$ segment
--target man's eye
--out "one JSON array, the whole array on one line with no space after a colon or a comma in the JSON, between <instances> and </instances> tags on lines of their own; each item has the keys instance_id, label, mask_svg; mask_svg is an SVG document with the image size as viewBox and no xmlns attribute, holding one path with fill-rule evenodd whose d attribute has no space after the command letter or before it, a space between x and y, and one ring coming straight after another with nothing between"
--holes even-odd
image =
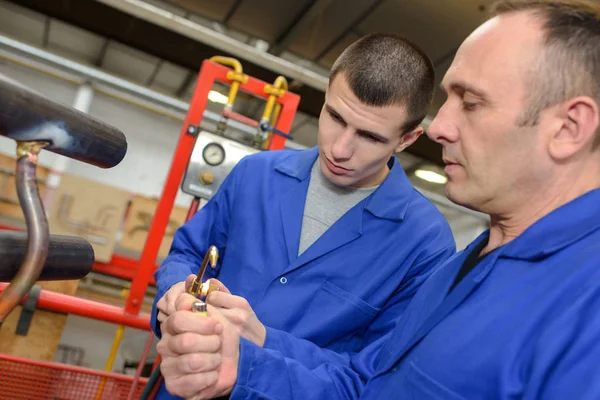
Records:
<instances>
[{"instance_id":1,"label":"man's eye","mask_svg":"<svg viewBox=\"0 0 600 400\"><path fill-rule=\"evenodd\" d=\"M343 122L342 118L338 115L336 114L330 113L330 115L334 121L341 123L343 123Z\"/></svg>"},{"instance_id":2,"label":"man's eye","mask_svg":"<svg viewBox=\"0 0 600 400\"><path fill-rule=\"evenodd\" d=\"M379 142L379 139L371 135L363 133L360 134L360 135L367 140L373 142Z\"/></svg>"},{"instance_id":3,"label":"man's eye","mask_svg":"<svg viewBox=\"0 0 600 400\"><path fill-rule=\"evenodd\" d=\"M473 111L477 108L477 104L476 103L472 103L464 102L463 100L462 105L463 110L468 111Z\"/></svg>"}]
</instances>

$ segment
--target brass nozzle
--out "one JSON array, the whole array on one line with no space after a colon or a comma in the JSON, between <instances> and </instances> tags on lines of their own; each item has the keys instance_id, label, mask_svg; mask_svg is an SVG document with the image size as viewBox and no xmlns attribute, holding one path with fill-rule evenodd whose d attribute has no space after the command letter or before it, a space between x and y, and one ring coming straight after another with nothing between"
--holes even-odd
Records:
<instances>
[{"instance_id":1,"label":"brass nozzle","mask_svg":"<svg viewBox=\"0 0 600 400\"><path fill-rule=\"evenodd\" d=\"M211 246L209 250L209 259L211 266L211 268L215 269L216 267L219 256L218 250L215 246Z\"/></svg>"}]
</instances>

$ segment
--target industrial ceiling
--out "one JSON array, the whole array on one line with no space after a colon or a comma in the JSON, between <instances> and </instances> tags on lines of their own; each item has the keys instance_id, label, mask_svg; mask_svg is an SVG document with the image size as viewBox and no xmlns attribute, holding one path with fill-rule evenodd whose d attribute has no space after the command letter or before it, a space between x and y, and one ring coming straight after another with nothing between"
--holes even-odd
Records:
<instances>
[{"instance_id":1,"label":"industrial ceiling","mask_svg":"<svg viewBox=\"0 0 600 400\"><path fill-rule=\"evenodd\" d=\"M216 55L234 56L242 62L246 73L267 81L273 81L277 75L284 74L292 83L292 90L301 96L300 115L294 126L309 125L314 137L314 122L321 109L328 68L345 47L364 34L375 32L391 32L403 35L422 47L434 62L438 81L442 78L462 40L484 19L490 0L192 0L3 0L0 4L5 6L0 14L0 32L16 36L42 47L49 48L86 63L107 69L126 78L185 100L191 95L195 78L203 60ZM426 162L441 164L441 148L424 136L406 151ZM26 22L10 14L17 8L33 11ZM430 113L432 117L443 101L439 90ZM300 132L296 132L300 142L310 145L313 138L304 137Z\"/></svg>"}]
</instances>

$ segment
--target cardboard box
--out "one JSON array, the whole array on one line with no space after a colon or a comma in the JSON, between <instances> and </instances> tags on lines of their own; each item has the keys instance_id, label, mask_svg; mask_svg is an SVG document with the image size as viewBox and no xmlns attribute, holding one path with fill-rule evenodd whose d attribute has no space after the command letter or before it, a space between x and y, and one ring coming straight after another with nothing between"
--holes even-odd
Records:
<instances>
[{"instance_id":1,"label":"cardboard box","mask_svg":"<svg viewBox=\"0 0 600 400\"><path fill-rule=\"evenodd\" d=\"M121 227L127 205L131 195L127 191L79 177L63 173L59 186L56 190L50 207L49 224L51 234L79 236L88 240L94 249L96 260L100 262L109 262L113 255L117 239L117 235Z\"/></svg>"},{"instance_id":2,"label":"cardboard box","mask_svg":"<svg viewBox=\"0 0 600 400\"><path fill-rule=\"evenodd\" d=\"M137 195L133 198L125 223L122 238L119 243L119 247L138 253L142 252L148 235L148 231L152 223L159 200ZM166 231L159 250L158 258L161 259L167 256L172 242L175 231L184 223L188 210L187 208L175 206L172 211Z\"/></svg>"}]
</instances>

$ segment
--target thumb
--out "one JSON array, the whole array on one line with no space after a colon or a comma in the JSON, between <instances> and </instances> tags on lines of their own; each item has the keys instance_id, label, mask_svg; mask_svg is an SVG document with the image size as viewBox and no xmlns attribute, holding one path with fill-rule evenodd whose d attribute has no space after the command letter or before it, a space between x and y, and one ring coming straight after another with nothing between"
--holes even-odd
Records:
<instances>
[{"instance_id":1,"label":"thumb","mask_svg":"<svg viewBox=\"0 0 600 400\"><path fill-rule=\"evenodd\" d=\"M229 294L231 294L231 293L227 287L221 282L219 280L212 278L208 281L211 285L215 285L219 287L219 291L222 292Z\"/></svg>"},{"instance_id":2,"label":"thumb","mask_svg":"<svg viewBox=\"0 0 600 400\"><path fill-rule=\"evenodd\" d=\"M191 274L186 278L185 285L185 292L187 292L191 286L193 282L197 275Z\"/></svg>"}]
</instances>

